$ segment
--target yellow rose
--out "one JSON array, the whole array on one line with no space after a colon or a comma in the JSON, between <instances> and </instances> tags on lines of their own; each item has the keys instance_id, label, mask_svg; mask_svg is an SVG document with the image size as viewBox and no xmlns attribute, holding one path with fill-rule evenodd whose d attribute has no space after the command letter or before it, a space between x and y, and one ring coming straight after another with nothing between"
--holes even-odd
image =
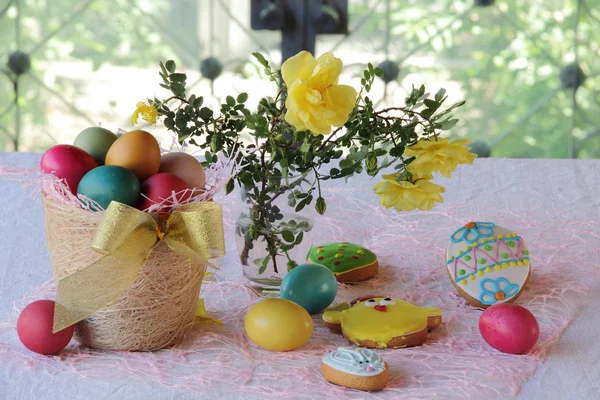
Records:
<instances>
[{"instance_id":1,"label":"yellow rose","mask_svg":"<svg viewBox=\"0 0 600 400\"><path fill-rule=\"evenodd\" d=\"M414 183L402 180L397 173L390 175L383 175L384 181L379 183L374 186L374 192L380 196L380 203L386 208L394 207L398 211L411 211L417 208L421 210L431 210L434 206L436 202L443 203L443 199L441 195L445 190L443 187L433 183L426 179L417 179Z\"/></svg>"},{"instance_id":2,"label":"yellow rose","mask_svg":"<svg viewBox=\"0 0 600 400\"><path fill-rule=\"evenodd\" d=\"M158 112L155 107L150 104L142 102L137 102L136 109L133 114L131 118L131 123L133 127L136 124L140 115L144 120L153 125L155 125L158 117Z\"/></svg>"},{"instance_id":3,"label":"yellow rose","mask_svg":"<svg viewBox=\"0 0 600 400\"><path fill-rule=\"evenodd\" d=\"M474 159L478 156L469 152L469 148L466 145L470 143L471 139L457 139L450 143L447 138L439 138L436 140L422 139L415 144L406 148L404 154L409 157L417 157L407 167L408 171L415 177L425 177L430 174L435 172L439 172L446 177L450 177L451 172L453 172L458 164L472 164Z\"/></svg>"},{"instance_id":4,"label":"yellow rose","mask_svg":"<svg viewBox=\"0 0 600 400\"><path fill-rule=\"evenodd\" d=\"M342 61L329 52L322 55L316 60L309 52L303 51L283 62L282 68L282 77L288 88L288 94L286 102L287 111L285 115L285 120L299 131L309 130L315 135L331 133L332 125L338 127L343 126L347 121L355 105L357 94L356 90L350 86L337 84L339 76L342 70Z\"/></svg>"}]
</instances>

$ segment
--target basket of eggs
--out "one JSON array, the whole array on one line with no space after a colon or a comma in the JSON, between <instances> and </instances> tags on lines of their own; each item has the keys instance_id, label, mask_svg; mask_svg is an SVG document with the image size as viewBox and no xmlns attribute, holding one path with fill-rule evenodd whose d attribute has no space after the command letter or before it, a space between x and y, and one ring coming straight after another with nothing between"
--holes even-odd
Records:
<instances>
[{"instance_id":1,"label":"basket of eggs","mask_svg":"<svg viewBox=\"0 0 600 400\"><path fill-rule=\"evenodd\" d=\"M194 323L200 290L209 259L223 256L223 231L220 205L211 201L219 184L196 158L183 152L163 152L153 135L143 130L130 131L119 136L101 126L84 129L72 145L56 145L45 152L41 160L46 233L49 256L57 291L54 327L56 332L75 323L75 338L85 346L109 350L150 351L174 345L182 341Z\"/></svg>"}]
</instances>

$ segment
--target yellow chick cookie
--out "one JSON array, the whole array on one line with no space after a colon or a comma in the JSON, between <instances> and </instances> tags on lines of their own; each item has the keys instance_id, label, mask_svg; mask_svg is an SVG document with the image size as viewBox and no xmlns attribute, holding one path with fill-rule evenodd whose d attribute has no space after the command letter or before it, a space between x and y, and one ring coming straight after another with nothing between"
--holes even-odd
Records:
<instances>
[{"instance_id":1,"label":"yellow chick cookie","mask_svg":"<svg viewBox=\"0 0 600 400\"><path fill-rule=\"evenodd\" d=\"M323 319L329 328L342 333L348 340L358 346L373 348L401 348L421 345L425 342L428 332L442 324L442 311L437 308L420 307L399 299L384 297L377 297L371 296L358 299L353 302L345 309L339 306L334 310L327 310L323 315Z\"/></svg>"}]
</instances>

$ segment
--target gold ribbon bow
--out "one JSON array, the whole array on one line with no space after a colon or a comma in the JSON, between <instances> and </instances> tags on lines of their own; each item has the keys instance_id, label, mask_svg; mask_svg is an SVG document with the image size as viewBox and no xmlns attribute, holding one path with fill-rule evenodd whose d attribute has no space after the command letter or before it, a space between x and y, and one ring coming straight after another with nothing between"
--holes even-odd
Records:
<instances>
[{"instance_id":1,"label":"gold ribbon bow","mask_svg":"<svg viewBox=\"0 0 600 400\"><path fill-rule=\"evenodd\" d=\"M209 259L223 256L225 251L221 204L213 202L202 202L185 205L172 212L164 224L158 223L148 214L127 205L113 201L109 205L93 239L92 248L105 256L89 266L73 274L63 278L58 282L53 331L57 332L82 320L104 307L121 296L136 279L146 259L160 240L164 240L172 251L189 258L191 264L202 265L210 265Z\"/></svg>"}]
</instances>

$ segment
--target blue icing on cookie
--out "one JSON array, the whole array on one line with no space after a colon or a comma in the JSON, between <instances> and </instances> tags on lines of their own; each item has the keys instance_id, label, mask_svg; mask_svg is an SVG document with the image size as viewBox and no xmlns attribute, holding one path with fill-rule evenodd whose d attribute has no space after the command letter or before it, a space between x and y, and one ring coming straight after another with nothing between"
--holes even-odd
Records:
<instances>
[{"instance_id":1,"label":"blue icing on cookie","mask_svg":"<svg viewBox=\"0 0 600 400\"><path fill-rule=\"evenodd\" d=\"M450 241L454 243L459 243L463 241L467 243L471 244L481 239L493 236L493 232L495 224L488 222L471 222L460 228L454 232L451 236Z\"/></svg>"},{"instance_id":2,"label":"blue icing on cookie","mask_svg":"<svg viewBox=\"0 0 600 400\"><path fill-rule=\"evenodd\" d=\"M498 301L506 300L516 295L519 291L519 285L511 283L505 277L501 277L494 280L486 278L480 281L480 288L481 292L479 298L482 304L486 305L490 305L494 304Z\"/></svg>"},{"instance_id":3,"label":"blue icing on cookie","mask_svg":"<svg viewBox=\"0 0 600 400\"><path fill-rule=\"evenodd\" d=\"M329 366L345 373L361 376L375 376L381 374L385 369L385 364L380 355L372 350L364 348L339 348L339 349L324 356L323 362Z\"/></svg>"}]
</instances>

